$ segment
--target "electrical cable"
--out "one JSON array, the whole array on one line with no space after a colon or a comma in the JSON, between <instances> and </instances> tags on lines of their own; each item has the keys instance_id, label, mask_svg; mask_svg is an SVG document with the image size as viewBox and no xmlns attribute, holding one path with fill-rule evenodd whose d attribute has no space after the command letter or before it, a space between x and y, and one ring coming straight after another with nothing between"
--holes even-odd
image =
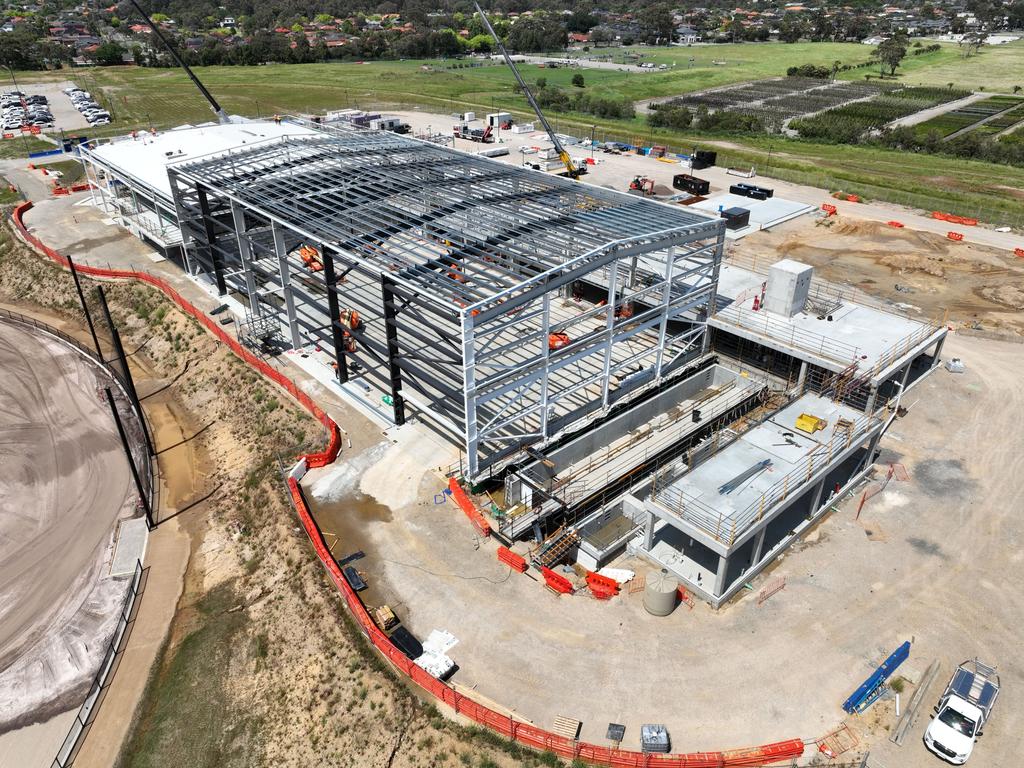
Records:
<instances>
[{"instance_id":1,"label":"electrical cable","mask_svg":"<svg viewBox=\"0 0 1024 768\"><path fill-rule=\"evenodd\" d=\"M393 560L386 558L379 558L384 562L390 563L399 566L408 567L439 578L450 578L452 577L466 581L482 580L492 584L499 585L504 583L510 578L512 571L510 567L502 580L495 580L485 576L466 576L453 573L445 574L432 571L419 565Z\"/></svg>"}]
</instances>

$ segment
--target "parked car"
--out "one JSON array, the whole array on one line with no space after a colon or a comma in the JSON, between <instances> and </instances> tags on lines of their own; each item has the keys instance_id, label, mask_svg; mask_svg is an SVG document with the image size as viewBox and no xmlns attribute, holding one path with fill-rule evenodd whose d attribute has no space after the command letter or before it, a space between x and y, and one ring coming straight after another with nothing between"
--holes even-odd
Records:
<instances>
[{"instance_id":1,"label":"parked car","mask_svg":"<svg viewBox=\"0 0 1024 768\"><path fill-rule=\"evenodd\" d=\"M1000 682L994 668L975 660L962 663L956 669L941 698L932 721L924 734L924 743L929 750L946 761L956 765L963 765L972 754L974 744L982 734L982 729L989 719L1000 689Z\"/></svg>"}]
</instances>

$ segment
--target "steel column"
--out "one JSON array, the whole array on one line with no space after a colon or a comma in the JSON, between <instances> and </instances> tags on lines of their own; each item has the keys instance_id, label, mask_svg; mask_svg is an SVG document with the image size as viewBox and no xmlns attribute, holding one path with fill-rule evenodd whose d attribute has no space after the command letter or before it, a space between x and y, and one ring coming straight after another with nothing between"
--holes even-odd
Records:
<instances>
[{"instance_id":1,"label":"steel column","mask_svg":"<svg viewBox=\"0 0 1024 768\"><path fill-rule=\"evenodd\" d=\"M348 371L344 346L344 332L339 323L340 311L337 293L335 265L333 255L320 243L319 248L324 268L323 272L327 290L328 310L334 351L337 368L336 374L339 381L343 383L348 382Z\"/></svg>"},{"instance_id":2,"label":"steel column","mask_svg":"<svg viewBox=\"0 0 1024 768\"><path fill-rule=\"evenodd\" d=\"M223 296L227 294L227 289L224 278L220 255L216 246L216 235L212 223L212 216L207 194L204 187L197 185L196 190L201 212L206 238L206 249L215 274L215 279L218 290L218 295Z\"/></svg>"},{"instance_id":3,"label":"steel column","mask_svg":"<svg viewBox=\"0 0 1024 768\"><path fill-rule=\"evenodd\" d=\"M235 232L251 313L257 318L261 313L259 303L259 298L251 265L252 260L251 247L245 223L245 216L244 211L236 201L231 200L230 205L233 227Z\"/></svg>"},{"instance_id":4,"label":"steel column","mask_svg":"<svg viewBox=\"0 0 1024 768\"><path fill-rule=\"evenodd\" d=\"M302 346L301 337L298 322L294 296L290 281L290 266L287 259L287 252L283 234L279 225L271 221L271 229L275 254L278 260L280 277L285 303L286 314L293 350L299 350Z\"/></svg>"},{"instance_id":5,"label":"steel column","mask_svg":"<svg viewBox=\"0 0 1024 768\"><path fill-rule=\"evenodd\" d=\"M397 330L395 299L386 275L381 274L381 282L382 300L384 309L385 327L387 343L387 353L390 379L393 410L395 424L400 426L405 423L405 409L403 397L401 393L402 387L401 369L398 364L399 348Z\"/></svg>"}]
</instances>

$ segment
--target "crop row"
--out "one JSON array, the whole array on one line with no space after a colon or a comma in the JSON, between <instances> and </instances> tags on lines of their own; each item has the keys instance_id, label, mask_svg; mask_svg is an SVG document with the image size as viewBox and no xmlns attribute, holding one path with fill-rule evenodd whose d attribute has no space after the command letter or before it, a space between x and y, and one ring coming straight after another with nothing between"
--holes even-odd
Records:
<instances>
[{"instance_id":1,"label":"crop row","mask_svg":"<svg viewBox=\"0 0 1024 768\"><path fill-rule=\"evenodd\" d=\"M914 87L885 93L868 100L845 105L809 117L793 120L790 124L802 137L821 139L843 143L854 143L866 132L880 129L890 122L949 101L965 97L969 92L945 88Z\"/></svg>"},{"instance_id":2,"label":"crop row","mask_svg":"<svg viewBox=\"0 0 1024 768\"><path fill-rule=\"evenodd\" d=\"M1006 110L1024 103L1024 99L1012 97L997 96L985 99L946 113L919 124L916 130L921 136L934 132L943 137L947 136L969 127L983 120ZM1005 128L1017 121L1013 120L1001 127Z\"/></svg>"}]
</instances>

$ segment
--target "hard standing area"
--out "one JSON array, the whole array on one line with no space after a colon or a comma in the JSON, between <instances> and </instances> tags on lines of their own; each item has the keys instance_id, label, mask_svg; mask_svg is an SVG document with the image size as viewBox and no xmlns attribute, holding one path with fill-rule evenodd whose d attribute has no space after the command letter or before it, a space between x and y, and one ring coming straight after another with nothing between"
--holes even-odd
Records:
<instances>
[{"instance_id":1,"label":"hard standing area","mask_svg":"<svg viewBox=\"0 0 1024 768\"><path fill-rule=\"evenodd\" d=\"M340 468L312 471L305 482L322 528L339 538L334 552L341 561L358 549L367 555L353 562L371 586L363 595L368 605L390 604L418 638L436 629L451 631L460 642L448 653L460 667L452 679L459 689L548 729L559 715L582 720L581 738L603 744L608 722L627 724L624 746L637 747L642 722L665 722L678 749L720 748L794 736L811 739L825 735L844 719L841 702L901 641L913 639L911 658L899 672L915 683L933 658L943 662L942 674L925 696L921 716L901 749L887 742L887 729L895 723L891 700L849 723L883 765L919 768L935 765L918 741L945 677L956 663L974 655L1001 660L1004 680L1013 673L1024 605L1014 586L1024 577L1024 558L1006 543L1024 535L1017 510L1024 497L1018 478L1024 470L1018 444L991 441L988 416L995 409L1015 408L1020 397L1013 372L1024 364L1024 346L952 337L947 352L968 362L962 377L940 370L921 383L910 400L910 413L891 427L877 469L883 477L889 462L904 464L910 480L893 482L867 502L857 519L858 494L841 501L830 515L751 585L755 591L716 613L699 602L691 611L683 604L669 618L653 618L642 609L640 592L600 603L584 595L556 597L537 580L512 572L495 558L492 543L480 541L461 512L449 503L434 504L443 479L424 469L418 489L410 486L404 461L400 491L369 466L395 466L411 450L394 444L347 456ZM977 749L995 764L1011 751L1024 718L1020 687L1005 686L1000 706ZM785 589L758 605L759 590L776 578L785 577ZM615 562L651 579L655 573L641 560Z\"/></svg>"},{"instance_id":2,"label":"hard standing area","mask_svg":"<svg viewBox=\"0 0 1024 768\"><path fill-rule=\"evenodd\" d=\"M128 466L106 402L97 396L98 388L111 384L82 354L35 329L0 321L0 370L4 371L0 399L0 463L4 470L0 488L0 654L0 732L79 705L101 659L121 606L126 582L110 576L108 564L117 522L133 514Z\"/></svg>"}]
</instances>

